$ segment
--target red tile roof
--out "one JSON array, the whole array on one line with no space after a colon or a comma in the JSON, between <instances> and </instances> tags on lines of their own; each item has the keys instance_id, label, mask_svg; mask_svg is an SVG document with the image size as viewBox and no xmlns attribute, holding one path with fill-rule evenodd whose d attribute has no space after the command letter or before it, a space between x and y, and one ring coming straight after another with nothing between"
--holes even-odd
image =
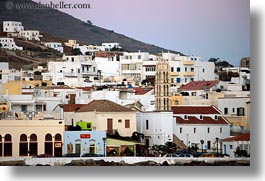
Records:
<instances>
[{"instance_id":1,"label":"red tile roof","mask_svg":"<svg viewBox=\"0 0 265 181\"><path fill-rule=\"evenodd\" d=\"M228 138L224 139L222 139L222 142L226 142L239 141L250 141L250 133L246 133L248 134L244 134Z\"/></svg>"},{"instance_id":2,"label":"red tile roof","mask_svg":"<svg viewBox=\"0 0 265 181\"><path fill-rule=\"evenodd\" d=\"M176 116L176 123L179 124L229 124L222 116L218 116L218 119L216 120L210 117L206 116L204 116L202 120L197 118L198 117L192 116L188 116L188 120L187 118L186 120L178 116Z\"/></svg>"},{"instance_id":3,"label":"red tile roof","mask_svg":"<svg viewBox=\"0 0 265 181\"><path fill-rule=\"evenodd\" d=\"M107 100L94 100L92 101L78 110L77 112L89 112L93 111L102 112L135 112L135 111L120 105L111 101Z\"/></svg>"},{"instance_id":4,"label":"red tile roof","mask_svg":"<svg viewBox=\"0 0 265 181\"><path fill-rule=\"evenodd\" d=\"M93 87L75 87L78 89L82 89L84 91L90 91L96 89Z\"/></svg>"},{"instance_id":5,"label":"red tile roof","mask_svg":"<svg viewBox=\"0 0 265 181\"><path fill-rule=\"evenodd\" d=\"M179 90L200 90L209 89L213 87L218 84L219 81L218 80L215 80L211 81L193 81L179 88Z\"/></svg>"},{"instance_id":6,"label":"red tile roof","mask_svg":"<svg viewBox=\"0 0 265 181\"><path fill-rule=\"evenodd\" d=\"M152 90L152 88L146 88L137 87L133 88L135 92L135 95L143 95Z\"/></svg>"},{"instance_id":7,"label":"red tile roof","mask_svg":"<svg viewBox=\"0 0 265 181\"><path fill-rule=\"evenodd\" d=\"M172 106L171 108L173 112L173 114L220 114L221 112L214 106Z\"/></svg>"},{"instance_id":8,"label":"red tile roof","mask_svg":"<svg viewBox=\"0 0 265 181\"><path fill-rule=\"evenodd\" d=\"M60 108L63 108L64 112L75 112L87 104L62 104L58 106L62 107Z\"/></svg>"}]
</instances>

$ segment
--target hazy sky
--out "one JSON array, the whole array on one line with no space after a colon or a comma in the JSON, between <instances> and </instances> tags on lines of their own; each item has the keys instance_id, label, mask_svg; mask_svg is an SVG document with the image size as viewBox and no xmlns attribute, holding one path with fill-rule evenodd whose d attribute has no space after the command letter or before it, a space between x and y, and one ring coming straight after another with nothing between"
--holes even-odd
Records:
<instances>
[{"instance_id":1,"label":"hazy sky","mask_svg":"<svg viewBox=\"0 0 265 181\"><path fill-rule=\"evenodd\" d=\"M41 2L56 2L63 1L66 3L90 3L91 9L59 9L81 20L91 20L93 24L117 32L144 42L160 46L169 49L179 51L185 54L200 56L206 61L211 57L218 57L226 60L238 67L241 57L250 56L250 9L249 0L41 0ZM38 0L33 1L39 2Z\"/></svg>"}]
</instances>

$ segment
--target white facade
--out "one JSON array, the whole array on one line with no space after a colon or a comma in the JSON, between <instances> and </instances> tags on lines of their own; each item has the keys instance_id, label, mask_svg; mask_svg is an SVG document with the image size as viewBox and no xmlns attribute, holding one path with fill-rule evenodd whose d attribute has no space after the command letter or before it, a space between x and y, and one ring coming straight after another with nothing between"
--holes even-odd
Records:
<instances>
[{"instance_id":1,"label":"white facade","mask_svg":"<svg viewBox=\"0 0 265 181\"><path fill-rule=\"evenodd\" d=\"M45 46L56 50L60 52L61 53L63 53L63 48L62 43L52 42L48 42L44 43Z\"/></svg>"},{"instance_id":2,"label":"white facade","mask_svg":"<svg viewBox=\"0 0 265 181\"><path fill-rule=\"evenodd\" d=\"M143 65L145 61L150 61L149 54L150 53L142 52L138 52L136 53L124 53L124 55L122 56L120 56L120 75L122 79L127 79L127 81L131 82L135 82L136 85L141 85L141 81L145 79L146 79L146 77L143 73L147 71L145 69L144 71ZM153 74L155 74L155 70L152 70ZM153 63L155 64L157 63L155 62ZM152 63L150 64L151 66L152 64Z\"/></svg>"},{"instance_id":3,"label":"white facade","mask_svg":"<svg viewBox=\"0 0 265 181\"><path fill-rule=\"evenodd\" d=\"M24 27L23 27L21 22L13 21L3 21L3 32L12 33L19 32L24 30Z\"/></svg>"},{"instance_id":4,"label":"white facade","mask_svg":"<svg viewBox=\"0 0 265 181\"><path fill-rule=\"evenodd\" d=\"M41 39L42 35L40 35L39 31L35 30L23 30L25 31L20 31L18 37L26 40L33 40L40 41L40 37Z\"/></svg>"},{"instance_id":5,"label":"white facade","mask_svg":"<svg viewBox=\"0 0 265 181\"><path fill-rule=\"evenodd\" d=\"M113 48L119 48L120 50L121 46L120 48L119 43L102 43L102 46L99 48L103 51L109 51Z\"/></svg>"},{"instance_id":6,"label":"white facade","mask_svg":"<svg viewBox=\"0 0 265 181\"><path fill-rule=\"evenodd\" d=\"M99 69L101 71L101 75L103 79L103 83L105 78L105 80L109 80L108 79L111 81L117 81L119 80L120 72L120 62L116 60L118 59L116 58L112 59L107 57L95 57L95 62L97 63L98 71Z\"/></svg>"},{"instance_id":7,"label":"white facade","mask_svg":"<svg viewBox=\"0 0 265 181\"><path fill-rule=\"evenodd\" d=\"M7 62L0 62L0 94L2 94L2 85L3 83L7 83L8 82L9 68L9 63Z\"/></svg>"},{"instance_id":8,"label":"white facade","mask_svg":"<svg viewBox=\"0 0 265 181\"><path fill-rule=\"evenodd\" d=\"M137 115L137 132L142 133L143 133L145 137L143 141L143 144L147 146L160 145L165 145L165 143L169 141L173 141L173 112L138 112Z\"/></svg>"},{"instance_id":9,"label":"white facade","mask_svg":"<svg viewBox=\"0 0 265 181\"><path fill-rule=\"evenodd\" d=\"M56 85L60 82L64 82L65 85L71 84L71 86L86 86L90 85L97 79L98 75L98 70L97 65L95 61L92 61L92 56L87 56L79 55L77 56L66 56L62 58L66 61L60 62L56 62L54 61L48 62L48 67L49 75L47 74L45 75L45 79L51 78L53 83Z\"/></svg>"},{"instance_id":10,"label":"white facade","mask_svg":"<svg viewBox=\"0 0 265 181\"><path fill-rule=\"evenodd\" d=\"M1 48L12 50L23 50L23 47L18 47L15 43L14 38L0 38L0 44L2 45Z\"/></svg>"},{"instance_id":11,"label":"white facade","mask_svg":"<svg viewBox=\"0 0 265 181\"><path fill-rule=\"evenodd\" d=\"M242 150L246 150L249 155L250 153L250 141L223 141L222 143L223 147L222 150L223 148L222 152L225 154L227 154L232 158L236 157L235 150L236 152L237 147L239 147L241 151Z\"/></svg>"},{"instance_id":12,"label":"white facade","mask_svg":"<svg viewBox=\"0 0 265 181\"><path fill-rule=\"evenodd\" d=\"M223 114L231 115L246 116L247 113L246 108L247 110L247 106L246 102L250 101L250 97L225 97L223 98L219 98L218 101L218 109L222 111Z\"/></svg>"},{"instance_id":13,"label":"white facade","mask_svg":"<svg viewBox=\"0 0 265 181\"><path fill-rule=\"evenodd\" d=\"M186 84L192 81L203 80L215 80L214 69L214 63L212 62L204 62L201 57L191 56L182 56L178 54L168 53L162 53L163 58L167 59L171 68L171 83L175 86L179 87L183 84Z\"/></svg>"}]
</instances>

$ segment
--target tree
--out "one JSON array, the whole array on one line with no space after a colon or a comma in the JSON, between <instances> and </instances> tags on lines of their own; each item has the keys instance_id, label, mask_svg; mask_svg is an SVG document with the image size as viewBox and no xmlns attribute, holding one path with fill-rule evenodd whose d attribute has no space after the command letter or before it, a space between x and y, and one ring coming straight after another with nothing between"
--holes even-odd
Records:
<instances>
[{"instance_id":1,"label":"tree","mask_svg":"<svg viewBox=\"0 0 265 181\"><path fill-rule=\"evenodd\" d=\"M210 62L214 62L214 63L218 61L219 61L220 58L211 58L207 61Z\"/></svg>"},{"instance_id":2,"label":"tree","mask_svg":"<svg viewBox=\"0 0 265 181\"><path fill-rule=\"evenodd\" d=\"M72 50L72 54L75 55L82 55L82 53L79 48L75 48L73 49Z\"/></svg>"},{"instance_id":3,"label":"tree","mask_svg":"<svg viewBox=\"0 0 265 181\"><path fill-rule=\"evenodd\" d=\"M92 22L89 20L87 20L87 24L92 25Z\"/></svg>"}]
</instances>

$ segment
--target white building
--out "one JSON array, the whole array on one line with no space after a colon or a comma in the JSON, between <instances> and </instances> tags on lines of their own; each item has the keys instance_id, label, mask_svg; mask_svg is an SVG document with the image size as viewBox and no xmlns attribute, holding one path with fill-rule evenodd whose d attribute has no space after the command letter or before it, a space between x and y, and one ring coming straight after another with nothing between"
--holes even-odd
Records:
<instances>
[{"instance_id":1,"label":"white building","mask_svg":"<svg viewBox=\"0 0 265 181\"><path fill-rule=\"evenodd\" d=\"M50 77L52 79L52 83L56 85L59 83L63 83L65 85L80 87L91 86L92 82L98 81L98 70L97 65L95 61L93 61L91 56L87 56L79 55L77 56L64 56L63 59L64 61L57 62L53 61L48 62L48 71L49 73L44 74L44 78L47 79Z\"/></svg>"},{"instance_id":2,"label":"white building","mask_svg":"<svg viewBox=\"0 0 265 181\"><path fill-rule=\"evenodd\" d=\"M33 40L40 41L40 37L41 39L42 35L40 35L39 31L35 30L22 30L24 31L19 31L18 38L21 38L27 40Z\"/></svg>"},{"instance_id":3,"label":"white building","mask_svg":"<svg viewBox=\"0 0 265 181\"><path fill-rule=\"evenodd\" d=\"M3 83L7 83L8 82L9 68L9 63L7 62L0 62L0 94L2 94L2 85Z\"/></svg>"},{"instance_id":4,"label":"white building","mask_svg":"<svg viewBox=\"0 0 265 181\"><path fill-rule=\"evenodd\" d=\"M193 56L182 56L178 54L168 53L162 53L163 58L167 59L171 68L171 84L178 87L182 85L182 84L186 84L193 81L204 80L215 80L214 69L214 63L212 62L204 62L201 57Z\"/></svg>"},{"instance_id":5,"label":"white building","mask_svg":"<svg viewBox=\"0 0 265 181\"><path fill-rule=\"evenodd\" d=\"M217 146L216 141L216 137L219 140L226 138L230 136L230 123L223 117L218 109L213 106L172 106L173 113L174 118L173 125L174 133L178 139L182 141L185 145L189 147L196 146L200 149L211 151L216 150ZM220 143L218 141L218 150L221 150ZM203 140L204 144L201 144L201 140Z\"/></svg>"},{"instance_id":6,"label":"white building","mask_svg":"<svg viewBox=\"0 0 265 181\"><path fill-rule=\"evenodd\" d=\"M12 50L23 50L23 47L20 47L15 44L14 38L0 38L1 49L2 48Z\"/></svg>"},{"instance_id":7,"label":"white building","mask_svg":"<svg viewBox=\"0 0 265 181\"><path fill-rule=\"evenodd\" d=\"M120 43L102 43L102 46L99 48L103 51L109 51L114 48L121 49L120 45L118 44Z\"/></svg>"},{"instance_id":8,"label":"white building","mask_svg":"<svg viewBox=\"0 0 265 181\"><path fill-rule=\"evenodd\" d=\"M247 154L251 155L250 154L250 134L249 133L245 134L244 134L232 137L224 138L226 139L221 140L223 146L222 149L224 154L228 154L232 158L237 156L239 156L235 154L235 153L237 149L240 150L245 150Z\"/></svg>"},{"instance_id":9,"label":"white building","mask_svg":"<svg viewBox=\"0 0 265 181\"><path fill-rule=\"evenodd\" d=\"M14 33L19 32L24 30L24 27L23 27L21 22L13 21L3 21L3 32L12 33Z\"/></svg>"},{"instance_id":10,"label":"white building","mask_svg":"<svg viewBox=\"0 0 265 181\"><path fill-rule=\"evenodd\" d=\"M56 50L60 52L61 53L65 52L64 51L63 48L62 43L54 42L45 42L44 44L45 46Z\"/></svg>"},{"instance_id":11,"label":"white building","mask_svg":"<svg viewBox=\"0 0 265 181\"><path fill-rule=\"evenodd\" d=\"M138 51L140 52L128 53L124 53L124 55L120 57L120 75L122 79L125 79L130 82L135 83L135 85L141 85L141 82L147 78L149 76L153 76L154 78L155 72L155 66L157 62L155 56L150 56L150 54L146 52L142 52Z\"/></svg>"},{"instance_id":12,"label":"white building","mask_svg":"<svg viewBox=\"0 0 265 181\"><path fill-rule=\"evenodd\" d=\"M250 101L250 97L223 97L218 99L218 109L222 111L223 114L231 115L244 116L246 115L246 111L247 107L246 102Z\"/></svg>"},{"instance_id":13,"label":"white building","mask_svg":"<svg viewBox=\"0 0 265 181\"><path fill-rule=\"evenodd\" d=\"M169 141L173 141L173 112L138 112L137 115L137 132L142 133L145 135L143 144L147 146L160 145L165 145L165 143Z\"/></svg>"}]
</instances>

